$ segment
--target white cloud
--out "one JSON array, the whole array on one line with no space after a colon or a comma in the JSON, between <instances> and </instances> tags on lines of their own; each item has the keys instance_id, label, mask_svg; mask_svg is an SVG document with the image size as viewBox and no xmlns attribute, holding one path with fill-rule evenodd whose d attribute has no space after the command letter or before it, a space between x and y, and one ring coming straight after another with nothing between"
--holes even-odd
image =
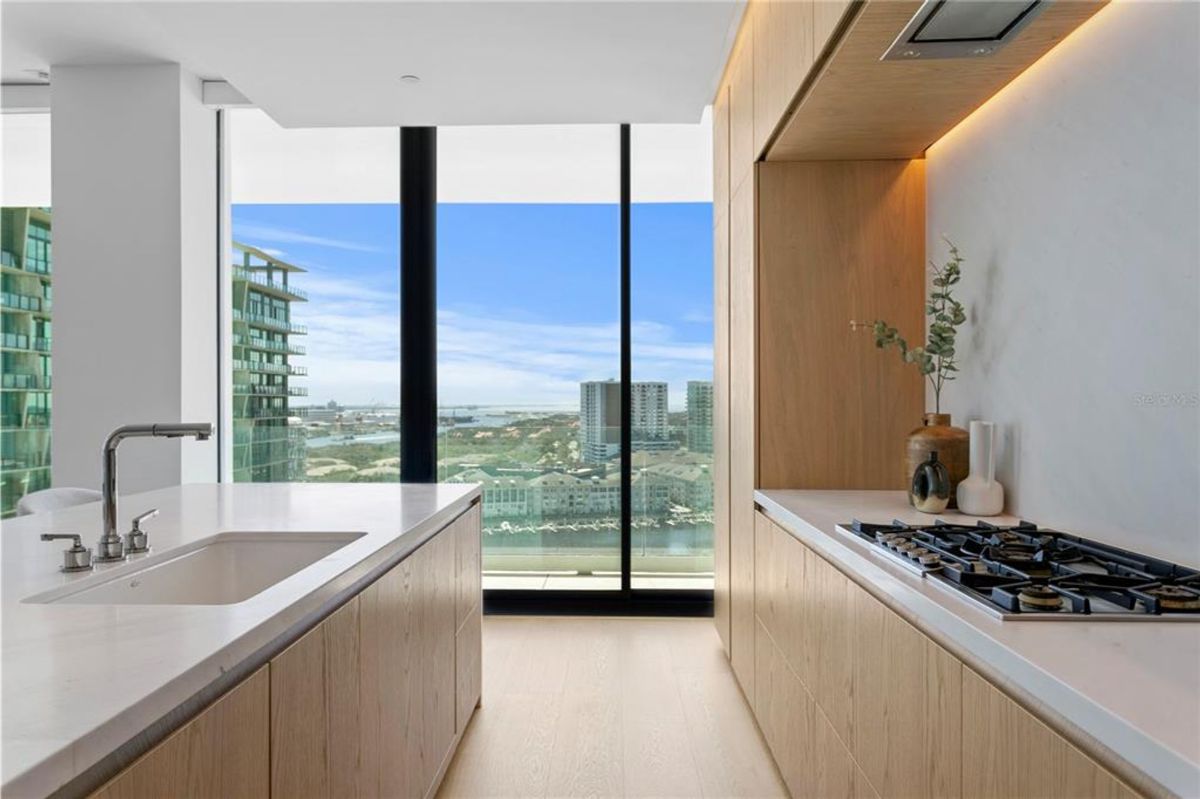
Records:
<instances>
[{"instance_id":1,"label":"white cloud","mask_svg":"<svg viewBox=\"0 0 1200 799\"><path fill-rule=\"evenodd\" d=\"M235 227L234 237L238 239L252 239L258 242L262 241L286 244L304 244L351 251L366 252L383 252L380 248L352 241L312 235L288 229L262 225L248 224L240 224Z\"/></svg>"}]
</instances>

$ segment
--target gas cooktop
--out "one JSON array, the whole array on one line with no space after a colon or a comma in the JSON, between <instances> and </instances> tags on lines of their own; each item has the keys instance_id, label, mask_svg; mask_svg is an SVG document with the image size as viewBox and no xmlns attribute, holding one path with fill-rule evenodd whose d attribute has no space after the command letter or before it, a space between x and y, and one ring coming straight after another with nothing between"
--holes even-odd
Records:
<instances>
[{"instance_id":1,"label":"gas cooktop","mask_svg":"<svg viewBox=\"0 0 1200 799\"><path fill-rule=\"evenodd\" d=\"M1084 538L1041 528L1027 522L1002 527L982 522L969 526L939 520L930 525L910 525L896 520L890 524L873 524L856 521L840 527L846 532L869 543L875 551L946 588L968 598L1002 619L1179 620L1200 621L1200 571Z\"/></svg>"}]
</instances>

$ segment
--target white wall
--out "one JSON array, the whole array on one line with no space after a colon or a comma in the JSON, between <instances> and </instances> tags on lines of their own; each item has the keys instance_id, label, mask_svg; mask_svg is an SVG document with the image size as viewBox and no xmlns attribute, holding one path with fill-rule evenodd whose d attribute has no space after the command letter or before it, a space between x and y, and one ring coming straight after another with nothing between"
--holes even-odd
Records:
<instances>
[{"instance_id":1,"label":"white wall","mask_svg":"<svg viewBox=\"0 0 1200 799\"><path fill-rule=\"evenodd\" d=\"M1008 488L1011 508L1029 519L1200 566L1200 4L1191 2L1118 2L1107 7L927 152L928 253L940 262L946 254L942 234L956 241L966 258L961 294L970 316L960 337L961 379L945 389L943 401L960 425L973 418L993 419L1002 429L999 476Z\"/></svg>"},{"instance_id":2,"label":"white wall","mask_svg":"<svg viewBox=\"0 0 1200 799\"><path fill-rule=\"evenodd\" d=\"M216 158L214 113L200 105L200 81L173 64L55 67L52 94L52 187L54 203L54 311L53 485L95 486L99 484L99 448L109 430L129 422L216 421L216 331L215 302ZM121 493L217 477L215 443L135 440L122 444Z\"/></svg>"}]
</instances>

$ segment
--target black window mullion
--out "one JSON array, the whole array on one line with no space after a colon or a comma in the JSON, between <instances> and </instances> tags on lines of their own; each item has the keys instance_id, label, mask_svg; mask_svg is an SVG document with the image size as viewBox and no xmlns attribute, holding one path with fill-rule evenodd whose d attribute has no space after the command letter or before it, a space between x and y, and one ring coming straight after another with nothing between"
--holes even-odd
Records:
<instances>
[{"instance_id":1,"label":"black window mullion","mask_svg":"<svg viewBox=\"0 0 1200 799\"><path fill-rule=\"evenodd\" d=\"M620 317L621 443L621 508L620 531L621 563L621 591L628 596L631 590L632 524L632 418L631 287L631 185L630 124L621 124L620 129Z\"/></svg>"}]
</instances>

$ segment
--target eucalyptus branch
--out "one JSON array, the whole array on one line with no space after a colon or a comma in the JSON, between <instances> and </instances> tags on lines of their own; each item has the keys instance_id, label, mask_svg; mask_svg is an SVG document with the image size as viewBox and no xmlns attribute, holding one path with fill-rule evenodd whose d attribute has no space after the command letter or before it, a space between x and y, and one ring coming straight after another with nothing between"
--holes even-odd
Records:
<instances>
[{"instance_id":1,"label":"eucalyptus branch","mask_svg":"<svg viewBox=\"0 0 1200 799\"><path fill-rule=\"evenodd\" d=\"M957 330L966 319L964 306L953 296L953 288L961 279L961 267L963 260L956 246L946 238L951 257L942 267L930 261L933 280L925 310L930 320L927 333L927 341L923 347L911 347L895 327L882 320L875 320L869 323L851 322L852 330L871 328L877 349L893 347L899 350L903 362L914 364L922 376L928 377L935 396L935 411L939 413L941 392L946 382L953 381L958 370L955 345Z\"/></svg>"}]
</instances>

